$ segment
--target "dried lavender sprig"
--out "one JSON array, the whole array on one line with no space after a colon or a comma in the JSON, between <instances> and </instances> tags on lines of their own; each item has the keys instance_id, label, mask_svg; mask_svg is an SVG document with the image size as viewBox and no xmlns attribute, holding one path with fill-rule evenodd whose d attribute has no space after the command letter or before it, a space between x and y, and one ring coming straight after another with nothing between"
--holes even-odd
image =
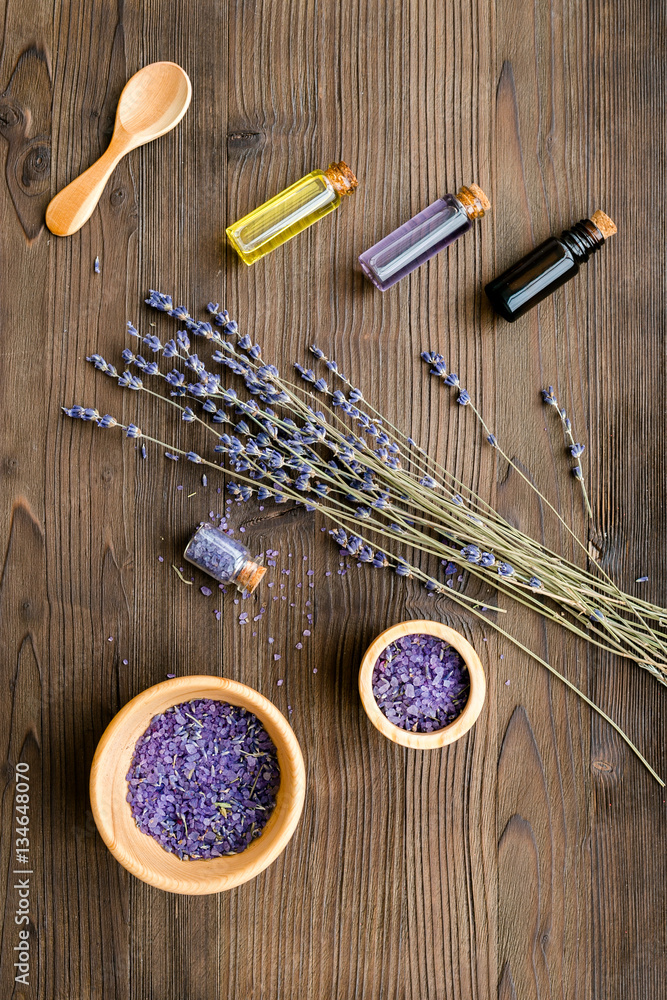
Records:
<instances>
[{"instance_id":1,"label":"dried lavender sprig","mask_svg":"<svg viewBox=\"0 0 667 1000\"><path fill-rule=\"evenodd\" d=\"M567 444L567 451L576 462L571 471L580 484L588 516L592 520L593 514L586 488L582 466L579 460L585 449L584 445L576 442L573 434L571 421L564 408L560 408L553 386L549 386L541 391L543 403L556 412L562 424Z\"/></svg>"},{"instance_id":2,"label":"dried lavender sprig","mask_svg":"<svg viewBox=\"0 0 667 1000\"><path fill-rule=\"evenodd\" d=\"M316 383L320 380L314 380L310 374L309 372L309 376L311 380L315 382L315 387L318 388L320 387ZM467 394L462 394L463 398L462 401L468 402L470 400L465 398Z\"/></svg>"},{"instance_id":3,"label":"dried lavender sprig","mask_svg":"<svg viewBox=\"0 0 667 1000\"><path fill-rule=\"evenodd\" d=\"M427 552L434 552L428 537L410 537L403 539L408 543ZM579 608L580 614L587 619L591 616L587 613L590 609L581 606L580 602L573 598L572 592L566 592L561 597L565 602ZM94 356L88 360L92 360L98 368L108 373L117 374L113 366L107 365L105 361L98 356ZM521 602L527 606L531 606L536 610L540 610L542 614L547 614L547 617L553 617L554 620L559 620L547 610L539 604L531 600L530 602L523 600ZM187 406L182 417L186 420L186 414L188 415L188 419L195 420L194 414ZM138 379L133 383L131 380L125 382L130 388L139 388ZM618 644L618 639L614 647L611 647L611 651L623 653L624 651ZM497 587L500 591L508 594L516 598L517 594L512 594L509 589ZM577 634L587 638L587 636L574 626L572 629ZM455 550L447 553L448 558L456 558ZM372 531L378 530L377 521L370 526ZM600 647L610 649L609 645L605 647L602 643L596 642ZM145 371L149 367L144 363L142 358L142 365ZM158 339L151 337L143 339L150 341ZM158 347L154 344L152 344L152 349L157 351ZM435 553L442 556L443 552L440 550ZM517 585L521 586L521 581L516 580ZM497 586L497 581L491 581ZM155 374L155 370L150 373ZM356 499L360 499L359 494ZM153 369L157 366L152 365ZM639 662L644 662L643 659ZM607 627L610 628L609 624Z\"/></svg>"},{"instance_id":4,"label":"dried lavender sprig","mask_svg":"<svg viewBox=\"0 0 667 1000\"><path fill-rule=\"evenodd\" d=\"M468 398L466 393L462 394L463 397L465 402L468 402L469 400L469 396ZM313 377L312 377L309 372L308 374L311 381L313 380ZM319 387L316 380L316 387L319 388ZM245 347L250 346L248 345L242 345ZM253 349L256 350L256 349L257 348ZM248 338L243 338L246 339Z\"/></svg>"},{"instance_id":5,"label":"dried lavender sprig","mask_svg":"<svg viewBox=\"0 0 667 1000\"><path fill-rule=\"evenodd\" d=\"M303 372L301 377L306 377L310 381L315 382L315 387L319 389L321 387L317 384L319 380L315 380L313 375L310 373ZM469 403L470 401L469 395L463 391L460 394L460 401L464 403ZM454 377L452 382L452 378L450 375L450 384L458 384L458 380ZM242 345L246 347L250 345Z\"/></svg>"}]
</instances>

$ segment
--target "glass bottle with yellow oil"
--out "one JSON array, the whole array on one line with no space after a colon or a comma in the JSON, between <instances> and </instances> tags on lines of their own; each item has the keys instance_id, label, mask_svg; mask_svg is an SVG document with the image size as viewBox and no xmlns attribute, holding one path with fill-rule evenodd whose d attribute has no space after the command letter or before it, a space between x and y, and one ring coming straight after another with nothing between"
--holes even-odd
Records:
<instances>
[{"instance_id":1,"label":"glass bottle with yellow oil","mask_svg":"<svg viewBox=\"0 0 667 1000\"><path fill-rule=\"evenodd\" d=\"M316 169L227 228L227 236L242 260L249 265L267 254L337 208L343 196L350 194L358 185L357 179L347 164L340 162L330 164L326 170Z\"/></svg>"}]
</instances>

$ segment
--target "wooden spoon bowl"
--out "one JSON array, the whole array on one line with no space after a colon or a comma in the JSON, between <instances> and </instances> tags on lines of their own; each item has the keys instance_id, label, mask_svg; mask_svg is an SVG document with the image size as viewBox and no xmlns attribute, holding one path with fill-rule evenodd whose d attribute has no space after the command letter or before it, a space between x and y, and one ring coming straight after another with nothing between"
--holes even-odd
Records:
<instances>
[{"instance_id":1,"label":"wooden spoon bowl","mask_svg":"<svg viewBox=\"0 0 667 1000\"><path fill-rule=\"evenodd\" d=\"M486 695L486 681L483 667L477 654L468 641L458 632L440 623L427 620L413 620L400 623L386 630L378 636L368 648L362 660L359 675L359 690L363 706L372 724L386 737L397 744L416 749L429 749L440 748L457 740L471 728L480 714ZM403 729L391 723L379 707L374 697L372 684L374 667L381 652L394 641L405 635L426 634L441 638L459 652L468 669L470 680L470 691L467 703L454 721L442 729L429 733L417 733Z\"/></svg>"},{"instance_id":2,"label":"wooden spoon bowl","mask_svg":"<svg viewBox=\"0 0 667 1000\"><path fill-rule=\"evenodd\" d=\"M67 236L77 232L91 216L112 173L121 158L131 150L161 136L175 127L185 114L190 104L192 90L189 77L181 67L171 62L157 62L148 65L132 76L122 91L116 113L114 131L108 148L98 160L54 197L47 208L46 225L54 235Z\"/></svg>"},{"instance_id":3,"label":"wooden spoon bowl","mask_svg":"<svg viewBox=\"0 0 667 1000\"><path fill-rule=\"evenodd\" d=\"M288 722L275 706L257 691L238 682L213 676L187 676L165 681L142 692L121 709L102 735L94 756L90 778L90 793L93 816L102 839L119 863L139 879L161 889L179 894L202 895L224 891L252 879L272 863L285 848L297 825L303 808L305 792L305 768L299 744ZM150 836L141 832L136 824L127 801L128 785L126 778L137 741L144 733L154 716L179 703L202 698L218 700L244 707L259 718L276 746L280 773L280 783L274 810L260 836L239 854L204 860L182 860L164 849Z\"/></svg>"}]
</instances>

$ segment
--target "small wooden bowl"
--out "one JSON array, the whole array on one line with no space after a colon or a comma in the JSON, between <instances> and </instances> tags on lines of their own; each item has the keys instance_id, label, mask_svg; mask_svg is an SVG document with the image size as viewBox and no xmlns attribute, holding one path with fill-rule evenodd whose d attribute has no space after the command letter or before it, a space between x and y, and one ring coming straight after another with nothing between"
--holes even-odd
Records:
<instances>
[{"instance_id":1,"label":"small wooden bowl","mask_svg":"<svg viewBox=\"0 0 667 1000\"><path fill-rule=\"evenodd\" d=\"M239 885L255 877L278 857L294 833L302 811L305 793L305 768L299 744L286 719L274 705L258 692L240 683L220 677L203 675L179 677L160 683L142 692L123 707L113 719L100 739L91 767L90 792L93 815L100 834L114 857L132 874L155 887L174 893L197 895L217 893ZM127 775L136 744L154 716L177 704L196 699L213 699L244 707L259 718L276 746L281 778L275 808L261 835L239 854L212 859L184 860L165 850L150 836L141 832L136 825L126 798L128 791Z\"/></svg>"},{"instance_id":2,"label":"small wooden bowl","mask_svg":"<svg viewBox=\"0 0 667 1000\"><path fill-rule=\"evenodd\" d=\"M368 648L362 660L359 675L359 691L364 708L371 722L385 737L401 745L417 749L432 749L441 747L456 741L472 727L481 712L486 692L486 679L480 659L471 645L460 633L440 623L426 620L414 620L400 623L381 633ZM405 635L426 634L439 637L456 649L465 661L470 677L470 693L466 705L454 721L444 728L431 733L416 733L405 730L393 724L383 713L376 702L372 688L373 670L380 653L391 643Z\"/></svg>"}]
</instances>

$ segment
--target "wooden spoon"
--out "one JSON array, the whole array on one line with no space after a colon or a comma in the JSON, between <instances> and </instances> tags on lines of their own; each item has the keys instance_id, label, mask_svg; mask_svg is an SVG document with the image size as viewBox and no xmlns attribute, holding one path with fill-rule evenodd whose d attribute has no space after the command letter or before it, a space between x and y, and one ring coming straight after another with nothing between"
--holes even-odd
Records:
<instances>
[{"instance_id":1,"label":"wooden spoon","mask_svg":"<svg viewBox=\"0 0 667 1000\"><path fill-rule=\"evenodd\" d=\"M60 236L71 235L80 229L92 214L113 171L121 158L131 150L155 139L174 128L186 112L190 103L192 89L189 77L181 67L171 62L155 62L143 68L130 78L122 91L117 108L114 130L109 146L97 161L56 195L49 203L46 214L46 224L51 232Z\"/></svg>"}]
</instances>

